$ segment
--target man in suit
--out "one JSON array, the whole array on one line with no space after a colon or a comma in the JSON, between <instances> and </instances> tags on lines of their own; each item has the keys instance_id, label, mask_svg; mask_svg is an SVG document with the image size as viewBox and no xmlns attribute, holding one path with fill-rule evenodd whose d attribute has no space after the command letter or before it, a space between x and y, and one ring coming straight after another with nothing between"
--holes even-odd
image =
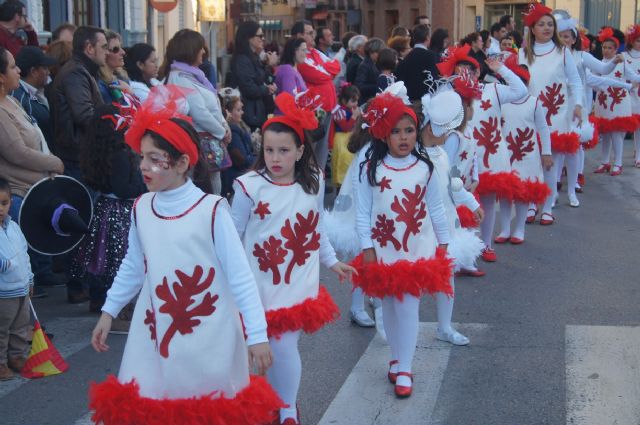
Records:
<instances>
[{"instance_id":1,"label":"man in suit","mask_svg":"<svg viewBox=\"0 0 640 425\"><path fill-rule=\"evenodd\" d=\"M430 87L429 81L436 80L440 77L436 66L438 62L438 56L427 48L430 40L430 26L421 24L414 27L412 32L415 44L414 48L399 64L395 73L398 80L403 81L406 87L409 98L412 102L420 100Z\"/></svg>"}]
</instances>

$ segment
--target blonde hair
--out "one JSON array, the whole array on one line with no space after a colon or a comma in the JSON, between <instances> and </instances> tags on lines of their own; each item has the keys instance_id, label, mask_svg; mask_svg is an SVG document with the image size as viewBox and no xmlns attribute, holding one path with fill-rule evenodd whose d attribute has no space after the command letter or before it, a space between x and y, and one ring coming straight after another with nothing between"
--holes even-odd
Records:
<instances>
[{"instance_id":1,"label":"blonde hair","mask_svg":"<svg viewBox=\"0 0 640 425\"><path fill-rule=\"evenodd\" d=\"M114 81L114 77L124 80L129 80L128 76L126 72L123 67L120 67L114 71L113 71L106 65L100 67L99 72L99 76L101 80L108 84L112 83ZM105 32L105 36L108 44L112 39L117 39L121 41L121 37L119 33L107 29ZM122 45L119 49L123 49Z\"/></svg>"},{"instance_id":2,"label":"blonde hair","mask_svg":"<svg viewBox=\"0 0 640 425\"><path fill-rule=\"evenodd\" d=\"M522 47L524 51L528 66L531 66L535 60L535 54L534 49L535 37L533 33L532 27L528 27L525 32L526 32L524 41ZM552 19L554 26L554 33L552 39L558 50L562 50L563 46L558 34L558 30L557 23L552 14L546 14L542 16L548 16Z\"/></svg>"}]
</instances>

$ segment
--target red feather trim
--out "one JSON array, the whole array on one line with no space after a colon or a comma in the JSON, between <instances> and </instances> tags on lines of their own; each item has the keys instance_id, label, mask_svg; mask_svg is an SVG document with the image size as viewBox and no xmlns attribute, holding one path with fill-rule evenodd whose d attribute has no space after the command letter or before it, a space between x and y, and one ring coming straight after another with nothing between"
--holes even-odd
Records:
<instances>
[{"instance_id":1,"label":"red feather trim","mask_svg":"<svg viewBox=\"0 0 640 425\"><path fill-rule=\"evenodd\" d=\"M522 182L515 170L510 172L501 172L499 173L485 172L480 175L479 183L476 192L481 196L488 194L495 194L498 199L504 199L513 200L516 193L522 191Z\"/></svg>"},{"instance_id":2,"label":"red feather trim","mask_svg":"<svg viewBox=\"0 0 640 425\"><path fill-rule=\"evenodd\" d=\"M514 201L525 203L543 204L551 194L551 190L549 188L544 182L527 180L527 181L522 182L522 186L520 191L514 194Z\"/></svg>"},{"instance_id":3,"label":"red feather trim","mask_svg":"<svg viewBox=\"0 0 640 425\"><path fill-rule=\"evenodd\" d=\"M600 117L597 117L597 126L599 133L622 132L633 132L640 127L640 123L637 115L631 115L633 116L619 117L609 119Z\"/></svg>"},{"instance_id":4,"label":"red feather trim","mask_svg":"<svg viewBox=\"0 0 640 425\"><path fill-rule=\"evenodd\" d=\"M268 333L269 337L278 337L287 332L303 330L307 333L313 333L319 330L327 324L336 320L340 317L340 311L329 293L324 286L320 286L318 294L316 298L308 298L302 302L293 306L272 310L266 311L266 318L268 325Z\"/></svg>"},{"instance_id":5,"label":"red feather trim","mask_svg":"<svg viewBox=\"0 0 640 425\"><path fill-rule=\"evenodd\" d=\"M593 127L593 136L591 140L587 143L583 143L582 147L583 147L584 150L589 150L594 148L598 145L599 141L599 136L600 134L597 121L597 118L592 114L588 118ZM639 118L638 117L640 123L640 116Z\"/></svg>"},{"instance_id":6,"label":"red feather trim","mask_svg":"<svg viewBox=\"0 0 640 425\"><path fill-rule=\"evenodd\" d=\"M139 395L139 385L134 381L124 384L119 382L115 376L111 375L101 384L92 383L89 394L89 408L94 411L92 421L106 425L207 425L216 424L255 425L271 423L276 417L277 410L285 406L276 393L264 378L251 376L249 385L236 394L236 398L230 399L212 395L183 399L153 399Z\"/></svg>"},{"instance_id":7,"label":"red feather trim","mask_svg":"<svg viewBox=\"0 0 640 425\"><path fill-rule=\"evenodd\" d=\"M362 289L365 294L376 297L394 296L401 301L406 293L419 298L426 293L432 294L441 292L453 297L453 291L450 284L450 278L452 273L453 261L442 254L437 254L428 259L422 258L415 261L400 260L391 264L385 264L380 262L363 265L362 254L355 258L351 264L358 270L358 274L352 277L353 285Z\"/></svg>"},{"instance_id":8,"label":"red feather trim","mask_svg":"<svg viewBox=\"0 0 640 425\"><path fill-rule=\"evenodd\" d=\"M478 227L479 223L476 218L474 214L467 206L461 205L456 208L458 217L460 221L461 227L469 229L474 229Z\"/></svg>"},{"instance_id":9,"label":"red feather trim","mask_svg":"<svg viewBox=\"0 0 640 425\"><path fill-rule=\"evenodd\" d=\"M551 133L551 143L552 151L560 153L568 153L572 154L577 152L579 148L580 144L580 139L578 134L574 132L564 133L560 133L556 131Z\"/></svg>"},{"instance_id":10,"label":"red feather trim","mask_svg":"<svg viewBox=\"0 0 640 425\"><path fill-rule=\"evenodd\" d=\"M626 33L626 44L630 46L639 36L640 38L640 25L636 24L635 25L631 25L628 29Z\"/></svg>"}]
</instances>

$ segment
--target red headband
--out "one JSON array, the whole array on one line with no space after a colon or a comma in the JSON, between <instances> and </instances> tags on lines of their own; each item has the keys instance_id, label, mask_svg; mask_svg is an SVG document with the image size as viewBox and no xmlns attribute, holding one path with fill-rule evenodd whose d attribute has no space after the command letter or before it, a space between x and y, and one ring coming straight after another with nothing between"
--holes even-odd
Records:
<instances>
[{"instance_id":1,"label":"red headband","mask_svg":"<svg viewBox=\"0 0 640 425\"><path fill-rule=\"evenodd\" d=\"M630 45L637 39L640 37L640 25L635 24L637 25L631 25L628 29L626 34L627 42Z\"/></svg>"},{"instance_id":2,"label":"red headband","mask_svg":"<svg viewBox=\"0 0 640 425\"><path fill-rule=\"evenodd\" d=\"M525 12L523 12L523 20L524 24L528 27L533 27L539 19L540 20L545 15L552 16L552 9L534 0L529 4L528 10Z\"/></svg>"},{"instance_id":3,"label":"red headband","mask_svg":"<svg viewBox=\"0 0 640 425\"><path fill-rule=\"evenodd\" d=\"M449 77L455 73L455 66L461 62L466 62L471 64L477 68L475 69L481 69L478 61L469 55L472 47L468 44L460 47L449 47L446 52L442 62L438 63L437 67L441 75L445 77Z\"/></svg>"},{"instance_id":4,"label":"red headband","mask_svg":"<svg viewBox=\"0 0 640 425\"><path fill-rule=\"evenodd\" d=\"M162 85L152 89L148 98L136 112L132 123L125 135L125 142L136 152L140 153L141 139L148 130L159 135L181 153L188 156L190 167L198 163L198 149L190 134L171 119L177 118L192 124L191 118L178 112L180 102L185 100L186 90L174 85Z\"/></svg>"},{"instance_id":5,"label":"red headband","mask_svg":"<svg viewBox=\"0 0 640 425\"><path fill-rule=\"evenodd\" d=\"M615 37L613 29L610 27L605 27L601 29L601 30L598 34L598 39L600 43L604 43L606 41L613 41L616 46L616 48L620 48L620 43L618 39Z\"/></svg>"},{"instance_id":6,"label":"red headband","mask_svg":"<svg viewBox=\"0 0 640 425\"><path fill-rule=\"evenodd\" d=\"M301 94L296 98L286 92L282 92L276 97L275 102L278 108L283 114L273 117L265 122L262 127L263 133L270 124L277 123L283 124L294 130L303 144L305 140L304 130L312 130L318 128L318 122L313 109L317 103L313 100L317 97L311 95L306 92ZM300 102L304 107L299 106Z\"/></svg>"},{"instance_id":7,"label":"red headband","mask_svg":"<svg viewBox=\"0 0 640 425\"><path fill-rule=\"evenodd\" d=\"M387 137L403 115L409 115L417 126L418 121L414 110L408 106L404 104L400 98L388 92L383 92L375 97L371 102L367 110L363 115L363 119L369 128L369 133L375 138L382 140Z\"/></svg>"}]
</instances>

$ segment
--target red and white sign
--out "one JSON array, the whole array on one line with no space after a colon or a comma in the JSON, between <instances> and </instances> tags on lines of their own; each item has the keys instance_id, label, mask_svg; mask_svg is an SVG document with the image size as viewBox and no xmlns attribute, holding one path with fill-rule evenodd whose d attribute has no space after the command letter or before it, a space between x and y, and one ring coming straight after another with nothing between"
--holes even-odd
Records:
<instances>
[{"instance_id":1,"label":"red and white sign","mask_svg":"<svg viewBox=\"0 0 640 425\"><path fill-rule=\"evenodd\" d=\"M150 5L155 9L160 12L169 12L174 9L177 5L178 4L178 0L149 0Z\"/></svg>"}]
</instances>

